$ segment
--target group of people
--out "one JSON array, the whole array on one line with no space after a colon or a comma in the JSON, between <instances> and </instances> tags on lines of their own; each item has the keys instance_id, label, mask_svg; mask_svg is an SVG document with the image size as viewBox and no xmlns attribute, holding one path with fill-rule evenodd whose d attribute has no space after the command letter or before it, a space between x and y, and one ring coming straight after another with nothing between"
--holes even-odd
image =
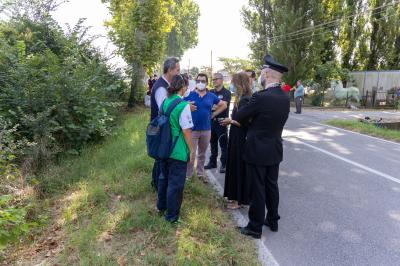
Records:
<instances>
[{"instance_id":1,"label":"group of people","mask_svg":"<svg viewBox=\"0 0 400 266\"><path fill-rule=\"evenodd\" d=\"M196 176L205 181L205 169L217 168L218 145L221 151L219 172L225 173L225 184L224 195L229 201L227 208L234 209L249 204L249 222L247 226L239 229L241 233L260 239L263 225L269 226L272 231L277 231L279 218L278 209L279 200L278 179L279 165L282 160L282 131L288 117L290 106L289 96L283 90L281 80L283 73L289 71L286 67L276 62L272 56L266 55L258 82L261 89L257 91L256 72L249 70L234 74L229 89L224 87L224 76L219 72L212 76L213 89L208 89L209 77L202 73L197 75L194 88L190 85L190 76L180 73L179 59L168 58L163 65L163 75L153 84L151 92L151 121L161 113L168 114L174 145L168 160L155 160L152 176L152 184L157 190L157 211L165 216L166 221L178 223L185 182ZM211 144L211 154L206 165L206 151ZM229 110L232 98L234 98L232 114ZM265 206L268 212L265 218ZM195 157L197 164L195 168Z\"/></svg>"}]
</instances>

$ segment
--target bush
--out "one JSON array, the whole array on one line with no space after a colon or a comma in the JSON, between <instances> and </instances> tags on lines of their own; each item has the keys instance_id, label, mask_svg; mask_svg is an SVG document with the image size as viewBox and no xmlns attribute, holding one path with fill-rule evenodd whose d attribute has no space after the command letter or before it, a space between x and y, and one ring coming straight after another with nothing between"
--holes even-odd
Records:
<instances>
[{"instance_id":1,"label":"bush","mask_svg":"<svg viewBox=\"0 0 400 266\"><path fill-rule=\"evenodd\" d=\"M5 73L0 76L0 114L14 125L19 125L16 133L16 138L25 138L35 144L24 151L32 165L38 167L62 151L77 153L84 144L90 141L95 141L109 134L117 114L120 98L126 88L121 72L110 69L105 58L92 46L91 41L85 37L86 28L82 27L83 19L66 35L52 19L49 18L40 22L34 22L27 19L12 20L0 23L0 73Z\"/></svg>"}]
</instances>

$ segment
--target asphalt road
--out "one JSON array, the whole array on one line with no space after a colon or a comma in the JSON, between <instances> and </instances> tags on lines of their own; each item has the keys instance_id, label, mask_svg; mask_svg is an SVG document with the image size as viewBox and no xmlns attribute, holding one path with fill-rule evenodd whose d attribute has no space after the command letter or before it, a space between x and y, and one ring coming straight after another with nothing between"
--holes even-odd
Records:
<instances>
[{"instance_id":1,"label":"asphalt road","mask_svg":"<svg viewBox=\"0 0 400 266\"><path fill-rule=\"evenodd\" d=\"M279 182L280 188L280 213L279 232L273 233L264 226L262 242L258 242L260 255L264 255L264 262L268 264L291 265L400 265L400 144L381 140L327 126L320 123L323 119L361 117L365 115L380 117L400 117L400 112L367 112L326 112L305 110L301 116L291 113L284 132L284 161L281 165ZM219 183L219 188L223 187L224 176L213 170L209 175ZM235 213L235 217L247 217L247 208ZM246 223L243 219L239 223Z\"/></svg>"}]
</instances>

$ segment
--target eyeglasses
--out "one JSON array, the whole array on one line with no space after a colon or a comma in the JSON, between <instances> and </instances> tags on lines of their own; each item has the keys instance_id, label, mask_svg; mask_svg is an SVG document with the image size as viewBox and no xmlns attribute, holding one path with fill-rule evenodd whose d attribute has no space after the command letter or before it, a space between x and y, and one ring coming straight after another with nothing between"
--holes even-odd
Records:
<instances>
[{"instance_id":1,"label":"eyeglasses","mask_svg":"<svg viewBox=\"0 0 400 266\"><path fill-rule=\"evenodd\" d=\"M215 78L213 79L211 80L213 81L222 80L222 78Z\"/></svg>"},{"instance_id":2,"label":"eyeglasses","mask_svg":"<svg viewBox=\"0 0 400 266\"><path fill-rule=\"evenodd\" d=\"M196 80L196 83L201 83L206 84L206 81L204 80Z\"/></svg>"}]
</instances>

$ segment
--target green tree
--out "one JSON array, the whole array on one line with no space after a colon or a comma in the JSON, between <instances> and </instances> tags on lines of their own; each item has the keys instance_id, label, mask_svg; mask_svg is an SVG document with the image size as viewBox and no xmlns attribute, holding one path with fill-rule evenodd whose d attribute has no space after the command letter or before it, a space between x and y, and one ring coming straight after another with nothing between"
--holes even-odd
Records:
<instances>
[{"instance_id":1,"label":"green tree","mask_svg":"<svg viewBox=\"0 0 400 266\"><path fill-rule=\"evenodd\" d=\"M146 72L151 73L154 68L162 58L165 52L167 35L171 30L174 25L173 17L170 12L170 8L174 6L173 0L148 0L144 1L138 0L103 0L103 2L109 4L109 9L112 15L112 19L107 22L107 25L110 29L110 37L117 46L120 53L131 68L131 83L130 96L128 102L128 107L133 107L135 102L135 97L138 90L143 87L142 81Z\"/></svg>"},{"instance_id":2,"label":"green tree","mask_svg":"<svg viewBox=\"0 0 400 266\"><path fill-rule=\"evenodd\" d=\"M196 46L198 42L198 20L200 16L200 12L199 7L193 0L175 0L175 5L171 9L171 13L174 17L175 23L167 37L167 46L166 55L170 57L174 57L181 58L186 50L192 48Z\"/></svg>"},{"instance_id":3,"label":"green tree","mask_svg":"<svg viewBox=\"0 0 400 266\"><path fill-rule=\"evenodd\" d=\"M239 71L243 71L247 69L254 69L254 65L252 61L244 59L238 58L231 58L221 57L217 60L219 61L223 64L224 68L224 70L228 72L229 74L233 74L239 72Z\"/></svg>"},{"instance_id":4,"label":"green tree","mask_svg":"<svg viewBox=\"0 0 400 266\"><path fill-rule=\"evenodd\" d=\"M50 13L58 8L62 4L69 0L37 0L33 1L19 0L3 0L0 4L0 9L6 16L14 18L19 18L23 17L31 20L37 22L42 21L50 17Z\"/></svg>"}]
</instances>

